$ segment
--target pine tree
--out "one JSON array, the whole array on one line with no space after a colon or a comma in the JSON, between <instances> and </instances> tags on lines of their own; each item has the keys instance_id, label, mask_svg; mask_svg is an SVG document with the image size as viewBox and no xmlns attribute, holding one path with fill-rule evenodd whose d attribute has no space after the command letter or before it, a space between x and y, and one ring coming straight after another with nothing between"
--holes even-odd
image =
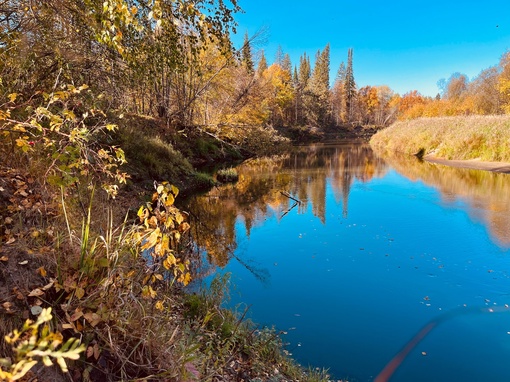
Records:
<instances>
[{"instance_id":1,"label":"pine tree","mask_svg":"<svg viewBox=\"0 0 510 382\"><path fill-rule=\"evenodd\" d=\"M254 69L254 65L251 52L251 47L249 37L247 31L244 36L244 41L243 46L241 50L241 61L244 66L249 73L253 73Z\"/></svg>"},{"instance_id":2,"label":"pine tree","mask_svg":"<svg viewBox=\"0 0 510 382\"><path fill-rule=\"evenodd\" d=\"M347 117L347 121L351 123L353 116L353 108L356 95L356 86L354 78L353 69L353 50L351 47L348 51L348 59L346 71L345 76L345 83L344 87L345 95L345 100Z\"/></svg>"}]
</instances>

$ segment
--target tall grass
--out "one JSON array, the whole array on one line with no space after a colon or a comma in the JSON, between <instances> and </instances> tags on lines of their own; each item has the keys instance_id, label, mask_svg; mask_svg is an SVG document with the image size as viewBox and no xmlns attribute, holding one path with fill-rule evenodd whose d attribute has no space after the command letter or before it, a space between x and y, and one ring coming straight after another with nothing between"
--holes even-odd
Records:
<instances>
[{"instance_id":1,"label":"tall grass","mask_svg":"<svg viewBox=\"0 0 510 382\"><path fill-rule=\"evenodd\" d=\"M378 149L404 153L414 155L420 152L430 154L447 159L465 160L472 159L478 159L484 161L495 161L510 162L510 116L467 116L424 118L397 122L386 129L380 131L372 137L370 143Z\"/></svg>"}]
</instances>

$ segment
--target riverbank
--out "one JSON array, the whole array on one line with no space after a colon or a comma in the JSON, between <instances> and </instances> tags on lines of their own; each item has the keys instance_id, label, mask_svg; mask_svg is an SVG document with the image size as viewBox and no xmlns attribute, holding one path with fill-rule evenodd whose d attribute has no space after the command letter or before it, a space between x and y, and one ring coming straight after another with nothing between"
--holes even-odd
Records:
<instances>
[{"instance_id":1,"label":"riverbank","mask_svg":"<svg viewBox=\"0 0 510 382\"><path fill-rule=\"evenodd\" d=\"M4 337L20 327L27 318L35 320L43 307L52 309L52 329L59 340L80 339L83 346L81 356L66 361L73 380L91 380L114 381L122 380L209 381L269 380L276 381L328 381L327 371L302 368L286 352L279 332L274 329L258 327L244 318L246 313L222 309L221 304L228 291L229 279L217 279L208 289L186 294L185 287L200 261L189 232L190 218L176 207L184 191L189 193L214 186L214 179L199 169L209 165L226 165L289 143L270 129L254 128L236 141L214 136L199 127L174 131L157 119L139 116L126 116L115 122L119 130L106 133L101 139L103 144L122 148L128 163L122 167L128 176L127 184L119 188L115 199L108 197L84 170L80 173L66 169L76 180L68 184L48 182L46 162L52 159L43 147L31 142L28 151L14 151L11 141L1 140L0 152L6 160L0 167L0 318L3 323L0 333L0 355L12 358L12 367L27 360ZM44 380L63 381L69 379L56 367L44 368L40 362L25 376Z\"/></svg>"},{"instance_id":2,"label":"riverbank","mask_svg":"<svg viewBox=\"0 0 510 382\"><path fill-rule=\"evenodd\" d=\"M477 159L471 160L449 160L437 157L434 154L424 155L423 159L431 163L435 163L452 167L461 168L480 170L496 172L503 173L510 173L510 162L501 162L481 161Z\"/></svg>"},{"instance_id":3,"label":"riverbank","mask_svg":"<svg viewBox=\"0 0 510 382\"><path fill-rule=\"evenodd\" d=\"M510 161L510 116L499 115L497 116L474 116L423 118L413 120L397 122L386 129L380 131L371 138L370 144L380 150L399 152L410 155L414 155L429 161L454 166L503 172L507 172Z\"/></svg>"}]
</instances>

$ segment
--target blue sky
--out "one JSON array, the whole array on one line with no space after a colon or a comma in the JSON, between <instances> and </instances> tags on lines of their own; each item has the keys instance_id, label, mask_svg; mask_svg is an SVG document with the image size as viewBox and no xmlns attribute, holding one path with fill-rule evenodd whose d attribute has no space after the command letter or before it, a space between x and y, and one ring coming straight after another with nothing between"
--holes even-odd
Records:
<instances>
[{"instance_id":1,"label":"blue sky","mask_svg":"<svg viewBox=\"0 0 510 382\"><path fill-rule=\"evenodd\" d=\"M305 52L313 59L318 49L322 50L328 42L331 47L331 73L333 77L342 61L346 62L348 48L354 48L353 64L355 77L358 87L369 85L387 85L396 92L402 94L415 89L424 95L435 96L438 92L437 81L456 72L464 73L471 79L488 67L497 65L502 54L510 49L510 0L464 1L394 1L388 0L344 1L260 0L238 0L245 13L235 16L238 23L238 35L233 37L234 43L240 47L245 31L252 35L262 29L266 29L265 38L257 43L253 50L264 49L268 63L273 62L279 44L283 51L290 54L293 64L298 64L300 55Z\"/></svg>"}]
</instances>

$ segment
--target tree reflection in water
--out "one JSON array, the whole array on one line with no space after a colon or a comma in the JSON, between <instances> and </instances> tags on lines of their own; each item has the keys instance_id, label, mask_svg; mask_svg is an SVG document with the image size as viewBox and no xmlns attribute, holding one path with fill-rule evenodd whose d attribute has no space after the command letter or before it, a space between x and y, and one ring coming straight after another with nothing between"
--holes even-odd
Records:
<instances>
[{"instance_id":1,"label":"tree reflection in water","mask_svg":"<svg viewBox=\"0 0 510 382\"><path fill-rule=\"evenodd\" d=\"M186 208L193 218L193 235L197 246L206 252L208 262L216 266L224 267L234 257L237 247L235 227L237 222L242 222L248 237L252 228L270 217L282 219L295 202L292 198L299 200L296 211L301 214L309 208L322 223L326 223L326 189L329 181L337 202L342 202L344 218L348 213L348 200L351 186L355 179L366 182L377 176L382 176L386 170L384 162L375 155L367 144L353 143L330 145L314 145L299 147L292 152L284 155L247 161L238 167L239 181L235 184L223 185L215 188L205 195L196 196L190 200ZM257 268L247 260L237 259L260 280L268 276L267 270Z\"/></svg>"},{"instance_id":2,"label":"tree reflection in water","mask_svg":"<svg viewBox=\"0 0 510 382\"><path fill-rule=\"evenodd\" d=\"M474 170L451 167L444 165L420 161L416 158L398 154L380 153L385 161L401 174L414 181L421 180L426 184L435 187L441 194L444 204L454 204L460 201L466 203L465 209L473 221L481 222L488 228L492 238L498 242L500 246L510 247L510 189L510 175L479 170Z\"/></svg>"}]
</instances>

